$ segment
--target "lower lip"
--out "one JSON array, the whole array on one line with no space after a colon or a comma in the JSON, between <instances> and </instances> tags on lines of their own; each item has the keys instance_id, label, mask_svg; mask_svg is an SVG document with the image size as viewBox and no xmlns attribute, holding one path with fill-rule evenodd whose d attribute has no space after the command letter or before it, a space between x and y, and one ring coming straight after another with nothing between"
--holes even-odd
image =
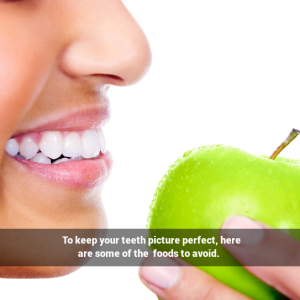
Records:
<instances>
[{"instance_id":1,"label":"lower lip","mask_svg":"<svg viewBox=\"0 0 300 300\"><path fill-rule=\"evenodd\" d=\"M109 152L104 153L106 154L100 154L98 158L92 159L87 159L57 164L51 164L51 165L35 163L27 160L13 157L16 162L19 163L33 174L50 181L59 184L73 188L82 189L92 188L102 184L106 181L109 175L112 165L112 158Z\"/></svg>"}]
</instances>

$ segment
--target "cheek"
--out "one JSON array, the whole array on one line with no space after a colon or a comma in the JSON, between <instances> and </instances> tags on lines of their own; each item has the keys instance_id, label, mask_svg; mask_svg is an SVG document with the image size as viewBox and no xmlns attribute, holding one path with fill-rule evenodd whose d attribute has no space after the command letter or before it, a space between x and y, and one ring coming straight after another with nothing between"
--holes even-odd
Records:
<instances>
[{"instance_id":1,"label":"cheek","mask_svg":"<svg viewBox=\"0 0 300 300\"><path fill-rule=\"evenodd\" d=\"M1 161L6 142L11 136L16 126L31 106L41 90L50 71L51 62L48 53L35 40L24 37L16 39L12 36L4 35L0 33L0 121L0 161Z\"/></svg>"}]
</instances>

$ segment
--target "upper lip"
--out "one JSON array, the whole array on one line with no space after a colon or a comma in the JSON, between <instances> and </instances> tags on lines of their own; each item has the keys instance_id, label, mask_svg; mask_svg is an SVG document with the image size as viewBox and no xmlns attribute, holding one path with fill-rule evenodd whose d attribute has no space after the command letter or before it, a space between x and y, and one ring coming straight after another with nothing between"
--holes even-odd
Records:
<instances>
[{"instance_id":1,"label":"upper lip","mask_svg":"<svg viewBox=\"0 0 300 300\"><path fill-rule=\"evenodd\" d=\"M45 116L43 122L36 121L34 125L27 128L22 129L18 130L14 133L13 137L19 136L26 133L26 134L34 132L45 131L76 131L90 129L96 129L104 126L108 121L110 117L110 108L108 100L103 106L103 104L91 107L86 108L78 109L70 113L63 113L59 116L53 117L53 118ZM55 114L58 115L59 113Z\"/></svg>"}]
</instances>

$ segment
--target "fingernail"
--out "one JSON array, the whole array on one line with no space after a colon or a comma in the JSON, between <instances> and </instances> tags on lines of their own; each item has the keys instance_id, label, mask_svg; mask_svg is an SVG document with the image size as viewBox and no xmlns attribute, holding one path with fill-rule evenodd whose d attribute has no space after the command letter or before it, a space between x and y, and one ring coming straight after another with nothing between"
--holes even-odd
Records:
<instances>
[{"instance_id":1,"label":"fingernail","mask_svg":"<svg viewBox=\"0 0 300 300\"><path fill-rule=\"evenodd\" d=\"M252 230L248 231L244 230L237 231L225 231L226 235L231 235L231 234L237 237L237 233L241 239L241 244L244 245L252 245L256 244L260 241L261 241L264 235L264 230L263 226L259 223L249 218L242 216L232 216L228 218L227 218L223 224L222 227L224 229L262 229L260 230Z\"/></svg>"},{"instance_id":2,"label":"fingernail","mask_svg":"<svg viewBox=\"0 0 300 300\"><path fill-rule=\"evenodd\" d=\"M263 227L257 222L253 220L243 216L229 216L231 217L227 218L223 224L222 228L227 229L263 229Z\"/></svg>"},{"instance_id":3,"label":"fingernail","mask_svg":"<svg viewBox=\"0 0 300 300\"><path fill-rule=\"evenodd\" d=\"M177 263L173 260L169 258L164 258L166 261L165 265L169 265L167 266L141 266L139 272L140 276L147 282L155 286L160 289L167 289L172 287L175 286L178 281L180 277L180 268ZM151 265L151 262L148 261L154 258L150 257L149 256L147 263L147 265ZM159 260L162 261L162 259Z\"/></svg>"}]
</instances>

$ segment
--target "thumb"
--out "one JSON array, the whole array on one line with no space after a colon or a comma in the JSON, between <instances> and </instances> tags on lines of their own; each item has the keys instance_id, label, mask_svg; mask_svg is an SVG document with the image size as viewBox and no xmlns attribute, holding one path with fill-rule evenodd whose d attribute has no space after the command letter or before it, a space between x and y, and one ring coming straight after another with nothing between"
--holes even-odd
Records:
<instances>
[{"instance_id":1,"label":"thumb","mask_svg":"<svg viewBox=\"0 0 300 300\"><path fill-rule=\"evenodd\" d=\"M160 259L161 266L157 266L155 257L149 257L144 260L144 265L141 266L139 270L139 275L142 282L159 297L164 300L211 300L215 299L230 300L249 300L251 299L243 295L221 283L203 271L189 265L180 259L163 258L167 261L162 264Z\"/></svg>"}]
</instances>

